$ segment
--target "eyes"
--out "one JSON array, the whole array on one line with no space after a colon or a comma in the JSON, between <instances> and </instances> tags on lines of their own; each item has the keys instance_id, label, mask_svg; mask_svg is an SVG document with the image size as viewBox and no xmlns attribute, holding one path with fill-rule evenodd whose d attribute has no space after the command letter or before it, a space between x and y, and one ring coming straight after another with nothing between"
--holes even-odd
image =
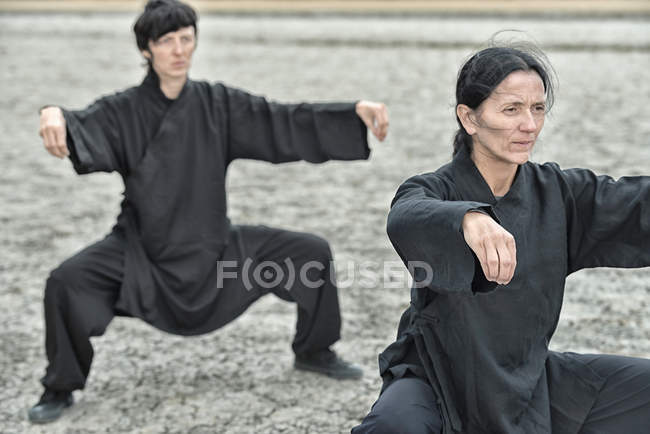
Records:
<instances>
[{"instance_id":1,"label":"eyes","mask_svg":"<svg viewBox=\"0 0 650 434\"><path fill-rule=\"evenodd\" d=\"M501 111L507 115L514 115L519 114L522 109L524 105L519 104L515 105L508 105ZM545 104L534 104L531 109L532 114L536 116L543 115L546 113L546 108Z\"/></svg>"},{"instance_id":2,"label":"eyes","mask_svg":"<svg viewBox=\"0 0 650 434\"><path fill-rule=\"evenodd\" d=\"M175 38L171 36L164 36L153 43L157 46L166 47L172 47L175 43ZM181 45L186 46L194 43L194 36L190 35L181 35L180 38Z\"/></svg>"}]
</instances>

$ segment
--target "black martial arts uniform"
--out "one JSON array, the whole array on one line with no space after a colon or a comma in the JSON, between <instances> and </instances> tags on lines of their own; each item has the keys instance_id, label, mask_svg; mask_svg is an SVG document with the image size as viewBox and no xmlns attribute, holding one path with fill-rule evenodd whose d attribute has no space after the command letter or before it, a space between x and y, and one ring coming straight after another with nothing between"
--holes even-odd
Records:
<instances>
[{"instance_id":1,"label":"black martial arts uniform","mask_svg":"<svg viewBox=\"0 0 650 434\"><path fill-rule=\"evenodd\" d=\"M352 432L505 434L648 433L650 429L650 360L613 356L593 356L549 351L548 346L559 319L566 276L580 269L594 267L642 267L650 265L650 177L633 177L616 180L581 169L561 170L554 162L540 165L529 162L519 167L513 185L503 198L495 198L465 149L438 171L411 178L399 188L390 211L387 228L390 239L403 262L422 261L432 267L432 277L423 266L414 268L414 286L411 292L411 305L400 321L398 339L379 356L380 372L384 381L383 392L364 422ZM480 210L490 215L516 238L518 264L510 284L502 286L486 280L476 257L464 240L461 220L469 210Z\"/></svg>"},{"instance_id":2,"label":"black martial arts uniform","mask_svg":"<svg viewBox=\"0 0 650 434\"><path fill-rule=\"evenodd\" d=\"M328 349L340 336L340 317L336 286L330 277L331 254L327 242L315 236L261 227L231 226L226 215L225 175L228 164L236 158L258 159L276 163L300 160L318 163L332 159L347 160L368 158L367 131L351 103L309 104L278 104L223 85L188 80L177 99L167 99L160 89L157 76L151 71L141 85L98 100L83 111L64 111L71 159L77 172L118 171L125 183L124 198L116 226L108 237L75 255L50 274L45 291L46 347L49 365L42 383L51 390L83 389L94 353L88 337L101 335L114 315L138 317L160 329L174 334L191 335L213 331L239 316L254 300L271 291L298 304L297 334L292 346L297 355ZM253 275L244 276L246 259L250 270L265 261L273 261L282 267L286 278L273 288L258 282ZM288 275L289 260L296 270L313 259L323 265L308 269L309 284ZM225 278L223 272L236 273L238 278ZM316 289L309 283L321 281Z\"/></svg>"}]
</instances>

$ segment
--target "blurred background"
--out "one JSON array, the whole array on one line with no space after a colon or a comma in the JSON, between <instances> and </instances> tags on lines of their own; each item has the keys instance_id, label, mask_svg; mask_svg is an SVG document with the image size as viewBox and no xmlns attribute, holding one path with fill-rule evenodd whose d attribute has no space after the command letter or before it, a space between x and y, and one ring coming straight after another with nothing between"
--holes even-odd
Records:
<instances>
[{"instance_id":1,"label":"blurred background","mask_svg":"<svg viewBox=\"0 0 650 434\"><path fill-rule=\"evenodd\" d=\"M440 13L468 13L473 14L494 13L517 14L526 13L559 15L568 13L620 15L647 14L650 10L650 6L646 0L556 0L531 1L527 0L191 0L187 2L201 12L222 11L300 12L311 13L318 12L375 13L393 13L398 12L414 14L431 12ZM145 2L144 0L1 0L0 5L4 10L71 11L138 11Z\"/></svg>"},{"instance_id":2,"label":"blurred background","mask_svg":"<svg viewBox=\"0 0 650 434\"><path fill-rule=\"evenodd\" d=\"M385 220L394 191L408 176L437 169L451 158L451 138L456 128L453 107L456 72L464 60L500 30L520 30L501 34L501 38L535 40L553 63L561 85L534 154L534 161L557 161L562 167L585 167L614 176L650 174L650 1L361 1L189 1L200 11L198 46L190 76L196 80L220 81L282 102L368 99L386 102L391 116L390 134L383 144L371 139L372 155L368 162L291 163L280 166L250 161L235 161L228 174L229 212L234 223L261 224L316 233L330 240L337 264L343 319L343 339L335 347L344 357L362 364L367 375L359 382L338 382L293 370L290 343L294 332L295 307L270 296L260 301L236 321L211 334L190 338L171 337L137 320L116 318L104 336L94 339L96 357L86 390L76 393L77 404L58 421L46 427L29 426L25 413L42 392L38 381L45 368L42 307L43 285L50 271L70 255L108 233L118 213L123 183L117 174L75 175L70 164L47 155L38 136L38 107L54 103L70 109L83 108L98 97L138 84L146 73L131 30L144 1L30 0L0 0L0 362L0 432L55 433L135 432L140 433L347 433L367 412L380 390L376 355L394 340L399 315L409 304L408 280L385 234ZM650 357L650 273L647 269L631 270L583 270L568 278L563 312L552 348L563 351L615 353Z\"/></svg>"}]
</instances>

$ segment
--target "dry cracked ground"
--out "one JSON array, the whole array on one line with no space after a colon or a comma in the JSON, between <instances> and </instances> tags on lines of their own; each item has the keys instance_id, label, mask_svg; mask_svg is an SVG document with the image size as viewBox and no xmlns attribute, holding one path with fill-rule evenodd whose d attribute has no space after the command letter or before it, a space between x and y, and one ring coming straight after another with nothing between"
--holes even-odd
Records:
<instances>
[{"instance_id":1,"label":"dry cracked ground","mask_svg":"<svg viewBox=\"0 0 650 434\"><path fill-rule=\"evenodd\" d=\"M75 175L69 162L57 160L44 152L37 133L37 109L48 102L79 109L100 95L138 83L144 74L130 31L134 16L118 14L0 15L0 95L0 421L0 433L93 433L98 432L171 433L344 433L360 421L379 392L376 356L393 339L400 312L408 305L408 284L384 231L389 202L398 185L409 175L432 170L450 159L450 140L454 128L453 89L456 70L469 53L501 28L523 29L546 49L560 79L560 92L534 157L538 161L555 160L565 167L584 166L615 176L648 174L650 163L650 28L646 19L567 19L388 17L203 16L192 78L225 82L280 101L373 99L387 102L391 116L391 132L384 144L373 141L370 161L314 165L299 163L280 166L248 161L234 162L228 180L230 216L236 223L263 224L320 234L330 240L338 264L344 321L343 338L335 349L366 368L364 380L339 382L293 370L290 346L295 322L295 307L269 295L224 329L197 338L172 337L134 319L116 318L104 336L95 339L96 357L86 390L76 393L77 404L59 421L46 427L29 426L25 413L41 392L38 380L45 368L42 309L43 283L50 271L71 254L108 233L117 213L122 189L121 179L114 174ZM650 269L581 271L569 277L561 321L552 345L555 349L650 356Z\"/></svg>"}]
</instances>

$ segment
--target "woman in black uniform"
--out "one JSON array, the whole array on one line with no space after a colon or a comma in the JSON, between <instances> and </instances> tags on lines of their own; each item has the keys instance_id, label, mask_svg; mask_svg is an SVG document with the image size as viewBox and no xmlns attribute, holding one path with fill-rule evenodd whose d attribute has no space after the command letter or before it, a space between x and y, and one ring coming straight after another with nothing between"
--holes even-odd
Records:
<instances>
[{"instance_id":1,"label":"woman in black uniform","mask_svg":"<svg viewBox=\"0 0 650 434\"><path fill-rule=\"evenodd\" d=\"M457 79L456 111L459 129L455 137L453 161L434 172L410 178L398 189L388 219L387 232L404 264L425 263L428 267L410 267L414 280L411 305L401 319L397 340L380 355L380 370L384 383L381 395L361 425L353 429L352 433L472 433L570 434L577 433L638 434L650 432L650 360L612 355L584 355L549 351L548 345L558 323L566 276L580 269L595 267L642 267L650 265L650 177L612 179L583 169L562 170L556 163L537 164L527 161L553 101L552 72L543 53L533 48L490 47L475 54L464 64Z\"/></svg>"}]
</instances>

